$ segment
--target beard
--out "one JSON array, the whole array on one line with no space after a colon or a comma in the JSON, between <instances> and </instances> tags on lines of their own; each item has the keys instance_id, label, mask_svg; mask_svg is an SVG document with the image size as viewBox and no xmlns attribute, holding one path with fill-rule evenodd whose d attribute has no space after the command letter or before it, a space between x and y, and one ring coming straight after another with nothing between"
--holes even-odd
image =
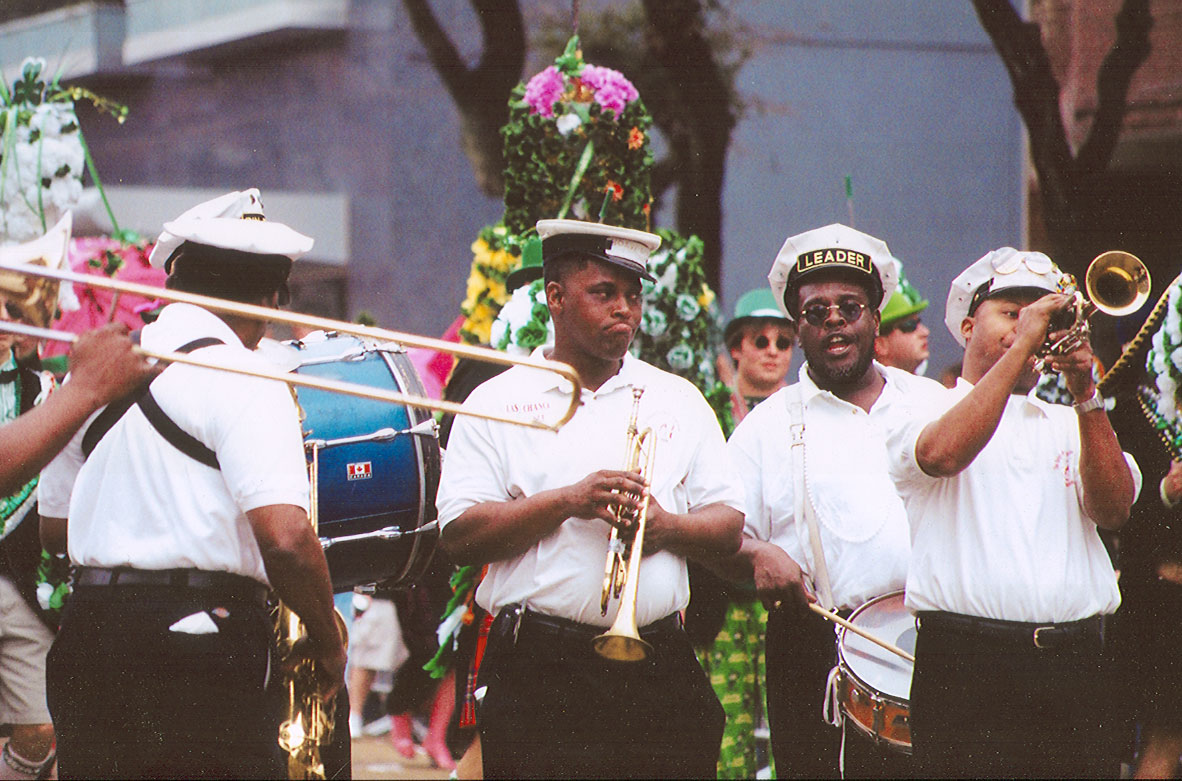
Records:
<instances>
[{"instance_id":1,"label":"beard","mask_svg":"<svg viewBox=\"0 0 1182 781\"><path fill-rule=\"evenodd\" d=\"M861 344L855 344L856 355L854 361L843 366L833 364L823 350L820 355L810 355L810 350L805 350L809 373L818 387L829 390L846 387L855 384L863 378L870 367L874 357L873 342L868 347Z\"/></svg>"}]
</instances>

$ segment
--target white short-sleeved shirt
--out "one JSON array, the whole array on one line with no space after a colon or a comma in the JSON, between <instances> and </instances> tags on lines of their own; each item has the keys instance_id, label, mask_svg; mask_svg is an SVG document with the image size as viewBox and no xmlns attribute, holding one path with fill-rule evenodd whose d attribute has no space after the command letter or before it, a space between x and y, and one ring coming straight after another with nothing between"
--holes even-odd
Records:
<instances>
[{"instance_id":1,"label":"white short-sleeved shirt","mask_svg":"<svg viewBox=\"0 0 1182 781\"><path fill-rule=\"evenodd\" d=\"M191 568L240 574L268 583L262 559L245 512L267 505L292 504L307 510L309 489L298 415L290 390L280 382L179 364L170 367L152 383L152 392L160 407L177 425L216 453L221 469L216 470L187 456L159 435L134 404L85 460L80 445L89 421L42 474L39 490L40 514L49 517L68 517L68 554L76 565L148 569ZM245 346L219 317L194 306L179 303L166 306L158 320L142 329L142 344L153 351L172 351L201 337L215 337L226 343L194 350L193 356L232 365L275 369Z\"/></svg>"},{"instance_id":2,"label":"white short-sleeved shirt","mask_svg":"<svg viewBox=\"0 0 1182 781\"><path fill-rule=\"evenodd\" d=\"M812 579L816 570L807 521L796 517L795 483L792 465L789 400L798 393L803 403L807 488L816 512L833 598L838 608L853 608L876 596L903 588L907 573L909 550L909 526L904 506L890 478L886 445L887 431L900 421L900 407L909 400L916 401L940 389L934 381L875 363L886 384L869 412L817 387L802 365L797 384L776 392L748 414L729 438L728 450L745 486L745 534L781 547Z\"/></svg>"},{"instance_id":3,"label":"white short-sleeved shirt","mask_svg":"<svg viewBox=\"0 0 1182 781\"><path fill-rule=\"evenodd\" d=\"M652 428L656 442L650 495L666 510L682 514L719 501L741 511L741 497L716 418L699 391L687 381L627 355L619 372L595 391L583 390L578 413L556 433L458 415L444 460L437 500L439 522L443 527L477 503L512 500L576 483L599 469L623 469L626 432L633 404L632 386L643 387L637 427ZM610 626L619 603L610 605L607 616L600 615L600 601L610 526L601 519L571 518L516 558L492 562L475 596L479 604L494 615L506 604L521 603L536 611L592 625ZM543 420L555 421L568 405L570 383L549 373L516 366L476 388L464 405L511 415L535 414ZM686 560L666 550L644 556L639 577L638 624L643 626L684 608L689 600Z\"/></svg>"},{"instance_id":4,"label":"white short-sleeved shirt","mask_svg":"<svg viewBox=\"0 0 1182 781\"><path fill-rule=\"evenodd\" d=\"M993 437L968 467L953 477L939 478L926 475L915 460L915 445L923 428L970 393L973 386L962 378L954 389L944 391L942 403L919 409L889 443L893 473L906 502L913 527L911 567L907 584L906 604L913 610L939 610L996 619L1029 622L1066 622L1114 612L1121 601L1116 576L1096 526L1083 509L1083 489L1079 471L1080 441L1078 417L1070 407L1046 403L1034 396L1011 395ZM1142 477L1135 461L1125 453L1139 494Z\"/></svg>"}]
</instances>

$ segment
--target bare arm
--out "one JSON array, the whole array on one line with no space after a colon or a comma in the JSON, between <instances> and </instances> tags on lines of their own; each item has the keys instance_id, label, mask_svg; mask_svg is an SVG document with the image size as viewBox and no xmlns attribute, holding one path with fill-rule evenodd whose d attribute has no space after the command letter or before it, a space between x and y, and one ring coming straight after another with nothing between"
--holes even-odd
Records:
<instances>
[{"instance_id":1,"label":"bare arm","mask_svg":"<svg viewBox=\"0 0 1182 781\"><path fill-rule=\"evenodd\" d=\"M5 456L0 461L0 495L8 495L32 478L60 451L91 414L106 404L128 393L156 371L146 360L132 352L132 344L123 325L109 325L81 336L71 352L71 380L51 394L46 401L0 429L0 452Z\"/></svg>"},{"instance_id":2,"label":"bare arm","mask_svg":"<svg viewBox=\"0 0 1182 781\"><path fill-rule=\"evenodd\" d=\"M665 549L687 559L703 560L732 555L740 550L743 526L743 514L723 503L712 503L683 514L668 513L654 500L650 500L644 543L645 554Z\"/></svg>"},{"instance_id":3,"label":"bare arm","mask_svg":"<svg viewBox=\"0 0 1182 781\"><path fill-rule=\"evenodd\" d=\"M918 465L927 474L937 477L948 477L957 474L968 466L988 443L996 430L1009 397L1022 374L1027 370L1029 362L1044 339L1051 314L1065 305L1070 298L1059 293L1045 296L1022 308L1014 341L1002 356L976 383L970 393L938 419L925 427L918 437L915 454Z\"/></svg>"},{"instance_id":4,"label":"bare arm","mask_svg":"<svg viewBox=\"0 0 1182 781\"><path fill-rule=\"evenodd\" d=\"M300 617L306 627L312 646L312 654L320 664L326 681L324 697L333 697L343 684L346 653L335 619L332 592L327 565L323 551L303 509L294 505L281 504L259 507L246 513L259 547L268 577L277 596Z\"/></svg>"},{"instance_id":5,"label":"bare arm","mask_svg":"<svg viewBox=\"0 0 1182 781\"><path fill-rule=\"evenodd\" d=\"M1105 409L1100 408L1079 414L1080 453L1079 468L1083 490L1083 504L1086 514L1102 528L1113 530L1119 529L1128 519L1135 494L1135 484L1129 467ZM1061 372L1069 391L1076 402L1082 402L1092 398L1096 391L1092 370L1094 358L1089 345L1085 343L1077 350L1052 362L1052 368Z\"/></svg>"},{"instance_id":6,"label":"bare arm","mask_svg":"<svg viewBox=\"0 0 1182 781\"><path fill-rule=\"evenodd\" d=\"M747 583L754 582L757 593L768 608L781 604L800 610L806 610L808 603L816 601L805 585L802 569L783 549L773 543L760 541L744 534L738 551L732 555L705 561L710 569L720 576L737 583Z\"/></svg>"},{"instance_id":7,"label":"bare arm","mask_svg":"<svg viewBox=\"0 0 1182 781\"><path fill-rule=\"evenodd\" d=\"M622 471L600 470L574 484L507 501L488 501L473 505L444 527L441 540L444 549L455 563L477 565L515 557L551 533L570 517L599 518L609 523L615 523L613 508L622 503L634 509L638 505L632 494L639 495L645 488L637 474Z\"/></svg>"}]
</instances>

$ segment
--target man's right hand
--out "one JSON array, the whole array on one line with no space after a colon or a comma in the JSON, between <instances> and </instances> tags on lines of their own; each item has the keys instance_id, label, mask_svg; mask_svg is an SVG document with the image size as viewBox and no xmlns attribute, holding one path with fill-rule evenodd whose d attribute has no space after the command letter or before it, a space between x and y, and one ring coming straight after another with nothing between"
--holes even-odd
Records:
<instances>
[{"instance_id":1,"label":"man's right hand","mask_svg":"<svg viewBox=\"0 0 1182 781\"><path fill-rule=\"evenodd\" d=\"M102 406L128 394L163 370L135 352L126 325L109 324L81 335L75 343L70 353L70 381L87 390L96 398L96 406Z\"/></svg>"},{"instance_id":2,"label":"man's right hand","mask_svg":"<svg viewBox=\"0 0 1182 781\"><path fill-rule=\"evenodd\" d=\"M754 581L757 593L769 610L777 606L796 611L804 611L808 609L808 604L817 601L805 585L803 572L798 564L779 546L769 543L760 544L752 560Z\"/></svg>"},{"instance_id":3,"label":"man's right hand","mask_svg":"<svg viewBox=\"0 0 1182 781\"><path fill-rule=\"evenodd\" d=\"M315 658L320 679L321 691L323 698L328 701L335 697L345 684L344 678L347 659L347 648L343 641L332 644L329 648L322 650L317 646L315 653Z\"/></svg>"},{"instance_id":4,"label":"man's right hand","mask_svg":"<svg viewBox=\"0 0 1182 781\"><path fill-rule=\"evenodd\" d=\"M1072 297L1065 294L1053 293L1048 294L1021 308L1019 315L1013 346L1024 351L1028 355L1034 355L1046 339L1051 320L1054 314L1070 305Z\"/></svg>"},{"instance_id":5,"label":"man's right hand","mask_svg":"<svg viewBox=\"0 0 1182 781\"><path fill-rule=\"evenodd\" d=\"M567 487L569 507L568 517L599 518L610 524L618 526L626 530L635 524L634 517L640 508L640 498L647 487L638 473L613 470L600 470L589 475L577 483ZM616 513L617 507L624 510L622 520L617 520Z\"/></svg>"}]
</instances>

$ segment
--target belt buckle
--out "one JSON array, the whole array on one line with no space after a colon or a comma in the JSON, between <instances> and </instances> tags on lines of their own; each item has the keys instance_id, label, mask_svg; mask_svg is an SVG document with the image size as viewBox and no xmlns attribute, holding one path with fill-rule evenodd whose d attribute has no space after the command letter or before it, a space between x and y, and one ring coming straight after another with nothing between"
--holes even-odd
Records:
<instances>
[{"instance_id":1,"label":"belt buckle","mask_svg":"<svg viewBox=\"0 0 1182 781\"><path fill-rule=\"evenodd\" d=\"M1045 646L1041 643L1039 635L1042 631L1054 629L1056 627L1050 626L1042 626L1034 628L1033 632L1033 641L1034 647L1041 649L1045 649L1049 646Z\"/></svg>"}]
</instances>

